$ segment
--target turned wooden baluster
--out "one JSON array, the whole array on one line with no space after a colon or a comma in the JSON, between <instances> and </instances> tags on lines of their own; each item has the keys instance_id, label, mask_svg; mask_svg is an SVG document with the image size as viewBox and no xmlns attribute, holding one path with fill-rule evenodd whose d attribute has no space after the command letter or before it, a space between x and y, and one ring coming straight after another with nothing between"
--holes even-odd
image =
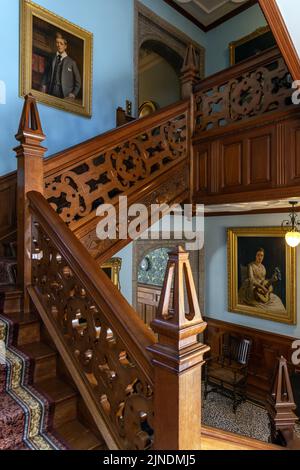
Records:
<instances>
[{"instance_id":1,"label":"turned wooden baluster","mask_svg":"<svg viewBox=\"0 0 300 470\"><path fill-rule=\"evenodd\" d=\"M25 313L29 311L29 298L27 292L27 288L31 281L31 219L27 197L27 193L34 190L43 194L43 158L47 149L40 144L46 139L43 133L35 99L31 94L26 95L18 131L16 138L21 144L14 149L18 160L17 169L17 191L18 197L17 206L18 218L17 222L18 234L18 282L19 286L23 291L23 303L22 307Z\"/></svg>"},{"instance_id":2,"label":"turned wooden baluster","mask_svg":"<svg viewBox=\"0 0 300 470\"><path fill-rule=\"evenodd\" d=\"M170 254L165 277L157 315L151 326L158 335L158 342L152 346L147 348L153 355L152 361L155 369L154 381L155 385L154 404L154 420L155 438L154 443L155 449L164 450L184 450L199 449L201 445L201 368L204 362L203 356L210 348L198 342L197 336L204 331L206 324L202 319L189 261L189 255L182 247L178 247L174 252Z\"/></svg>"},{"instance_id":3,"label":"turned wooden baluster","mask_svg":"<svg viewBox=\"0 0 300 470\"><path fill-rule=\"evenodd\" d=\"M186 54L181 71L181 91L182 99L190 98L193 93L194 87L200 80L199 67L195 49L191 43L187 49Z\"/></svg>"},{"instance_id":4,"label":"turned wooden baluster","mask_svg":"<svg viewBox=\"0 0 300 470\"><path fill-rule=\"evenodd\" d=\"M279 431L285 439L288 448L300 449L300 439L296 437L295 428L295 424L298 418L294 412L296 408L286 360L282 355L279 361L279 365L278 372L275 379L271 398L268 401L267 407L271 421L272 433L272 438L275 442Z\"/></svg>"}]
</instances>

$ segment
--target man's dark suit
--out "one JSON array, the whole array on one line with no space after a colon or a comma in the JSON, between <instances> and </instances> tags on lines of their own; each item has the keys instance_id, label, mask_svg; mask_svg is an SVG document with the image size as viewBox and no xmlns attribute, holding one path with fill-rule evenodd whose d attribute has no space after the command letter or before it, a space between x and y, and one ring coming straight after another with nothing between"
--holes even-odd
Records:
<instances>
[{"instance_id":1,"label":"man's dark suit","mask_svg":"<svg viewBox=\"0 0 300 470\"><path fill-rule=\"evenodd\" d=\"M67 55L62 61L61 68L61 84L62 98L68 97L71 92L76 98L81 88L81 79L79 71L76 62ZM45 74L43 78L42 85L46 87L46 92L52 94L53 87L53 83L55 79L55 69L57 58L57 54L50 61Z\"/></svg>"}]
</instances>

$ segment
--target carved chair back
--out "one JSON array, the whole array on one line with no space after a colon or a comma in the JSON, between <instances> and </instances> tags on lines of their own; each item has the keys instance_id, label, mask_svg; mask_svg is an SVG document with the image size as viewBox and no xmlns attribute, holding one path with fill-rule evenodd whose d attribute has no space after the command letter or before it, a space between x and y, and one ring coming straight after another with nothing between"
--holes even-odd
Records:
<instances>
[{"instance_id":1,"label":"carved chair back","mask_svg":"<svg viewBox=\"0 0 300 470\"><path fill-rule=\"evenodd\" d=\"M251 348L251 339L242 338L228 333L224 334L222 348L222 363L226 360L230 362L228 363L234 362L243 365L247 366L249 361Z\"/></svg>"}]
</instances>

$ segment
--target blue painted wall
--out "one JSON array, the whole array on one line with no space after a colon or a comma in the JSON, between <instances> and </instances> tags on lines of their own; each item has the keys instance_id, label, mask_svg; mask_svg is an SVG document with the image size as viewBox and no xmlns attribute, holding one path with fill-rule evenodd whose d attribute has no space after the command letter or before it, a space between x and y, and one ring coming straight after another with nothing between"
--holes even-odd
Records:
<instances>
[{"instance_id":1,"label":"blue painted wall","mask_svg":"<svg viewBox=\"0 0 300 470\"><path fill-rule=\"evenodd\" d=\"M37 3L53 12L94 33L93 94L93 113L92 120L40 104L39 107L43 129L47 137L48 155L75 144L115 127L115 111L118 106L124 106L126 99L134 100L134 0L38 0ZM0 20L0 79L6 83L7 93L6 105L0 105L0 175L16 169L16 162L12 148L16 145L15 136L23 102L18 96L19 58L19 0L0 0L1 13ZM189 35L196 41L203 39L206 35L161 0L143 1L144 4Z\"/></svg>"},{"instance_id":2,"label":"blue painted wall","mask_svg":"<svg viewBox=\"0 0 300 470\"><path fill-rule=\"evenodd\" d=\"M184 17L176 12L175 10L162 0L141 0L141 2L150 9L151 9L158 15L182 31L189 36L195 41L206 48L207 40L207 34L206 34L196 26Z\"/></svg>"},{"instance_id":3,"label":"blue painted wall","mask_svg":"<svg viewBox=\"0 0 300 470\"><path fill-rule=\"evenodd\" d=\"M93 98L93 118L89 119L68 113L40 104L39 108L43 127L47 137L46 145L50 154L79 142L114 127L115 123L115 110L117 106L124 105L126 98L133 99L133 4L132 0L114 0L109 2L100 0L63 0L40 0L39 4L69 20L94 33ZM0 140L0 175L16 168L14 155L11 149L15 144L14 136L22 107L22 99L18 97L19 54L18 47L19 13L19 0L1 0L0 35L0 55L1 65L0 78L7 83L7 104L0 106L1 135ZM9 39L9 47L6 46Z\"/></svg>"},{"instance_id":4,"label":"blue painted wall","mask_svg":"<svg viewBox=\"0 0 300 470\"><path fill-rule=\"evenodd\" d=\"M280 323L264 320L254 317L228 312L227 279L227 228L230 227L280 226L285 214L269 214L267 215L227 216L221 217L210 217L205 219L205 264L206 286L205 315L217 319L228 322L294 337L300 337L300 314L299 310L300 304L300 265L299 261L300 249L298 249L297 276L298 280L297 287L298 300L297 301L298 325L292 326Z\"/></svg>"},{"instance_id":5,"label":"blue painted wall","mask_svg":"<svg viewBox=\"0 0 300 470\"><path fill-rule=\"evenodd\" d=\"M210 75L230 66L229 53L229 43L239 39L246 35L251 33L258 28L267 25L266 21L261 9L258 5L255 5L214 29L207 33L206 70L206 75Z\"/></svg>"},{"instance_id":6,"label":"blue painted wall","mask_svg":"<svg viewBox=\"0 0 300 470\"><path fill-rule=\"evenodd\" d=\"M299 16L298 12L299 10L299 0L276 0L287 27L291 37L293 41L300 58L300 39ZM294 78L300 79L300 77L296 77Z\"/></svg>"},{"instance_id":7,"label":"blue painted wall","mask_svg":"<svg viewBox=\"0 0 300 470\"><path fill-rule=\"evenodd\" d=\"M128 302L132 305L132 274L133 264L132 266L133 258L133 242L128 245L114 256L122 258L122 264L120 272L120 280L121 292Z\"/></svg>"}]
</instances>

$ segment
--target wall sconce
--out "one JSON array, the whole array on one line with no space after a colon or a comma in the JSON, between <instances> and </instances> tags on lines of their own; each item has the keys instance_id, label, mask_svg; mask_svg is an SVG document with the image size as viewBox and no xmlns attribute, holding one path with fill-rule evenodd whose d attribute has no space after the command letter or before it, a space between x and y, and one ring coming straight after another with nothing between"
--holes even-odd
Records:
<instances>
[{"instance_id":1,"label":"wall sconce","mask_svg":"<svg viewBox=\"0 0 300 470\"><path fill-rule=\"evenodd\" d=\"M296 201L290 201L289 203L292 207L292 211L289 215L290 220L284 220L281 224L283 228L289 228L289 231L286 233L285 238L287 244L291 247L297 247L300 243L300 233L298 229L298 226L300 226L300 221L298 216L295 210L295 206L299 203Z\"/></svg>"}]
</instances>

